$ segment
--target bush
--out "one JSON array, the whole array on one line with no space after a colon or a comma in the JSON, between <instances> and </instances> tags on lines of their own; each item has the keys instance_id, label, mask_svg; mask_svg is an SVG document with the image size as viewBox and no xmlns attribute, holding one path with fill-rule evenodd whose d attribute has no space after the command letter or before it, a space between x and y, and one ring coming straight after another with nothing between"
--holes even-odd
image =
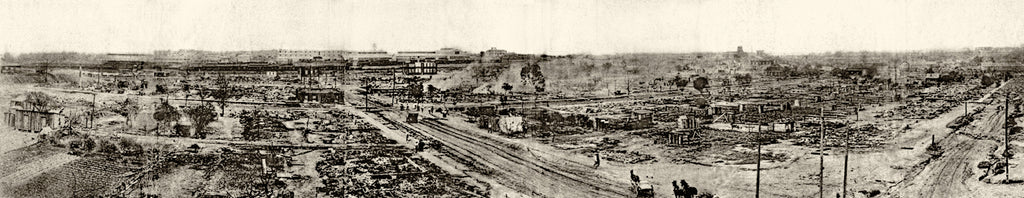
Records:
<instances>
[{"instance_id":1,"label":"bush","mask_svg":"<svg viewBox=\"0 0 1024 198\"><path fill-rule=\"evenodd\" d=\"M81 141L83 142L82 147L83 150L86 151L91 151L96 148L96 146L97 144L95 140L90 137L86 137Z\"/></svg>"},{"instance_id":2,"label":"bush","mask_svg":"<svg viewBox=\"0 0 1024 198\"><path fill-rule=\"evenodd\" d=\"M122 138L118 143L118 147L119 147L122 154L129 155L137 155L142 153L143 151L143 147L133 139Z\"/></svg>"},{"instance_id":3,"label":"bush","mask_svg":"<svg viewBox=\"0 0 1024 198\"><path fill-rule=\"evenodd\" d=\"M117 153L120 151L119 150L115 144L109 141L105 140L99 140L101 141L97 141L97 145L96 152L111 154Z\"/></svg>"}]
</instances>

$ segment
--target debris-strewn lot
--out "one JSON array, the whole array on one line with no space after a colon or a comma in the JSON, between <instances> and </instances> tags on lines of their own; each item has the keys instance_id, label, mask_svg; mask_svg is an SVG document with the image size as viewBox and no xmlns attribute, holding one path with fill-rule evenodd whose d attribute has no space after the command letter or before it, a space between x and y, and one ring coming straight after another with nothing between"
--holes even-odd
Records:
<instances>
[{"instance_id":1,"label":"debris-strewn lot","mask_svg":"<svg viewBox=\"0 0 1024 198\"><path fill-rule=\"evenodd\" d=\"M421 158L413 157L409 151L392 149L370 149L366 150L354 150L323 153L324 160L318 163L316 169L324 179L325 187L321 190L331 196L340 197L354 196L359 197L466 197L487 196L487 192L472 185L468 185Z\"/></svg>"}]
</instances>

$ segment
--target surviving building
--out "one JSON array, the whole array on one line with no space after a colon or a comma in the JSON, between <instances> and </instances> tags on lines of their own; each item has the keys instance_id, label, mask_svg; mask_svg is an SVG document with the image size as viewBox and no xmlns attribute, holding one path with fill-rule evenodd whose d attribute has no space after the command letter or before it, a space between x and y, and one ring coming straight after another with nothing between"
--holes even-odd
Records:
<instances>
[{"instance_id":1,"label":"surviving building","mask_svg":"<svg viewBox=\"0 0 1024 198\"><path fill-rule=\"evenodd\" d=\"M299 102L306 103L336 104L344 103L344 96L343 92L337 89L331 88L305 88L297 90L296 98Z\"/></svg>"},{"instance_id":2,"label":"surviving building","mask_svg":"<svg viewBox=\"0 0 1024 198\"><path fill-rule=\"evenodd\" d=\"M403 69L405 74L409 75L432 74L437 74L438 72L438 67L436 63L434 62L415 62L413 63L409 63L408 66L404 67Z\"/></svg>"},{"instance_id":3,"label":"surviving building","mask_svg":"<svg viewBox=\"0 0 1024 198\"><path fill-rule=\"evenodd\" d=\"M500 60L505 57L505 56L510 54L508 51L499 49L492 47L491 49L481 52L481 57L482 61L489 62L491 62Z\"/></svg>"},{"instance_id":4,"label":"surviving building","mask_svg":"<svg viewBox=\"0 0 1024 198\"><path fill-rule=\"evenodd\" d=\"M441 48L440 50L430 51L400 51L395 55L395 59L401 62L428 61L444 63L467 63L472 62L473 58L470 54L454 48Z\"/></svg>"},{"instance_id":5,"label":"surviving building","mask_svg":"<svg viewBox=\"0 0 1024 198\"><path fill-rule=\"evenodd\" d=\"M9 126L17 130L37 133L48 127L51 129L55 129L64 126L66 118L60 114L60 109L40 108L35 108L25 102L25 96L21 96L11 101L10 111L4 113L4 123Z\"/></svg>"},{"instance_id":6,"label":"surviving building","mask_svg":"<svg viewBox=\"0 0 1024 198\"><path fill-rule=\"evenodd\" d=\"M281 63L285 63L317 61L344 61L346 52L341 50L278 50L277 53L276 60Z\"/></svg>"}]
</instances>

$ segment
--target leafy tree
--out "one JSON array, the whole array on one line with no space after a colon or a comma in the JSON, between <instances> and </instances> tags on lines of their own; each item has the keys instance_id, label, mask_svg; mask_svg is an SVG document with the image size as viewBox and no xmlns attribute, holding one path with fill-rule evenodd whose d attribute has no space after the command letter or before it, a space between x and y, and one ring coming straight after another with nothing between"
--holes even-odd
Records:
<instances>
[{"instance_id":1,"label":"leafy tree","mask_svg":"<svg viewBox=\"0 0 1024 198\"><path fill-rule=\"evenodd\" d=\"M434 97L439 92L438 88L437 88L433 85L427 85L427 95L430 97Z\"/></svg>"},{"instance_id":2,"label":"leafy tree","mask_svg":"<svg viewBox=\"0 0 1024 198\"><path fill-rule=\"evenodd\" d=\"M699 97L695 99L694 98L693 103L694 105L700 108L705 108L709 106L710 106L710 103L707 99Z\"/></svg>"},{"instance_id":3,"label":"leafy tree","mask_svg":"<svg viewBox=\"0 0 1024 198\"><path fill-rule=\"evenodd\" d=\"M185 112L188 116L192 122L193 127L196 132L192 136L203 139L209 134L205 130L209 123L213 122L217 119L217 115L213 106L209 104L203 104L197 106L191 107L186 109Z\"/></svg>"},{"instance_id":4,"label":"leafy tree","mask_svg":"<svg viewBox=\"0 0 1024 198\"><path fill-rule=\"evenodd\" d=\"M159 85L155 85L155 88L154 93L159 94L166 94L167 92L167 88L163 85L157 84Z\"/></svg>"},{"instance_id":5,"label":"leafy tree","mask_svg":"<svg viewBox=\"0 0 1024 198\"><path fill-rule=\"evenodd\" d=\"M501 88L506 91L506 92L511 93L511 91L513 88L513 86L512 85L507 83L503 83L502 87Z\"/></svg>"},{"instance_id":6,"label":"leafy tree","mask_svg":"<svg viewBox=\"0 0 1024 198\"><path fill-rule=\"evenodd\" d=\"M708 79L705 77L697 77L694 81L692 86L700 92L704 92L702 91L706 88L708 88L709 84Z\"/></svg>"},{"instance_id":7,"label":"leafy tree","mask_svg":"<svg viewBox=\"0 0 1024 198\"><path fill-rule=\"evenodd\" d=\"M127 127L131 128L131 121L134 116L139 112L140 108L138 103L135 99L127 98L123 101L119 101L115 103L108 107L111 111L126 118L126 122L125 123Z\"/></svg>"},{"instance_id":8,"label":"leafy tree","mask_svg":"<svg viewBox=\"0 0 1024 198\"><path fill-rule=\"evenodd\" d=\"M511 95L512 94L511 89L512 91L513 87L512 85L507 83L502 83L504 84L500 87L504 90ZM504 102L503 100L502 102ZM503 97L504 99L504 96Z\"/></svg>"},{"instance_id":9,"label":"leafy tree","mask_svg":"<svg viewBox=\"0 0 1024 198\"><path fill-rule=\"evenodd\" d=\"M743 74L741 75L737 75L733 78L735 78L737 83L740 84L744 85L748 84L752 82L752 76L749 74Z\"/></svg>"},{"instance_id":10,"label":"leafy tree","mask_svg":"<svg viewBox=\"0 0 1024 198\"><path fill-rule=\"evenodd\" d=\"M981 83L983 87L987 87L991 86L991 85L996 83L997 81L995 78L991 77L988 75L983 75L981 81Z\"/></svg>"},{"instance_id":11,"label":"leafy tree","mask_svg":"<svg viewBox=\"0 0 1024 198\"><path fill-rule=\"evenodd\" d=\"M47 111L51 110L55 108L55 100L53 97L41 92L30 92L26 94L25 102L26 108L36 111Z\"/></svg>"},{"instance_id":12,"label":"leafy tree","mask_svg":"<svg viewBox=\"0 0 1024 198\"><path fill-rule=\"evenodd\" d=\"M424 95L422 82L417 78L412 78L409 83L407 87L407 92L411 97L416 99L416 101L420 101Z\"/></svg>"},{"instance_id":13,"label":"leafy tree","mask_svg":"<svg viewBox=\"0 0 1024 198\"><path fill-rule=\"evenodd\" d=\"M84 136L82 141L82 145L81 149L87 151L91 151L97 147L97 143L93 138L86 136Z\"/></svg>"},{"instance_id":14,"label":"leafy tree","mask_svg":"<svg viewBox=\"0 0 1024 198\"><path fill-rule=\"evenodd\" d=\"M170 105L168 101L164 100L158 106L153 114L153 118L161 124L158 124L158 128L162 128L164 125L168 125L171 123L175 122L180 119L181 115L178 111L174 106Z\"/></svg>"},{"instance_id":15,"label":"leafy tree","mask_svg":"<svg viewBox=\"0 0 1024 198\"><path fill-rule=\"evenodd\" d=\"M542 72L540 67L538 63L534 63L528 65L521 70L520 75L525 84L533 85L536 92L543 92L545 85L545 78Z\"/></svg>"},{"instance_id":16,"label":"leafy tree","mask_svg":"<svg viewBox=\"0 0 1024 198\"><path fill-rule=\"evenodd\" d=\"M681 91L685 91L685 87L689 84L689 80L682 78L677 74L671 81L671 83L675 86Z\"/></svg>"}]
</instances>

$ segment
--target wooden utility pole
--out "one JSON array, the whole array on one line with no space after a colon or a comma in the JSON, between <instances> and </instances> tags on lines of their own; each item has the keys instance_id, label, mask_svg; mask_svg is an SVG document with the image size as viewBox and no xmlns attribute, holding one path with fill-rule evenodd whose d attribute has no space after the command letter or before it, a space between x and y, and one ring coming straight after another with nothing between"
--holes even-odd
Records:
<instances>
[{"instance_id":1,"label":"wooden utility pole","mask_svg":"<svg viewBox=\"0 0 1024 198\"><path fill-rule=\"evenodd\" d=\"M824 138L824 107L821 107L820 133L819 148L819 157L820 161L819 174L819 196L820 198L824 198L824 190L823 186L824 174L824 156L823 158L824 152L823 147L825 139Z\"/></svg>"},{"instance_id":2,"label":"wooden utility pole","mask_svg":"<svg viewBox=\"0 0 1024 198\"><path fill-rule=\"evenodd\" d=\"M1010 157L1009 148L1010 150L1009 143L1010 139L1009 138L1009 132L1010 126L1008 126L1005 123L1009 123L1010 119L1008 112L1010 111L1009 107L1010 93L1007 91L1006 95L1004 113L1004 119L1005 117L1004 125L1004 157L1005 167L1004 165L1005 171L1005 175L1006 179L1004 183L1009 183L1009 163L1008 161Z\"/></svg>"},{"instance_id":3,"label":"wooden utility pole","mask_svg":"<svg viewBox=\"0 0 1024 198\"><path fill-rule=\"evenodd\" d=\"M95 126L94 122L96 111L96 93L92 93L92 109L90 113L88 114L90 115L89 120L89 128L91 129Z\"/></svg>"},{"instance_id":4,"label":"wooden utility pole","mask_svg":"<svg viewBox=\"0 0 1024 198\"><path fill-rule=\"evenodd\" d=\"M848 130L845 135L844 142L845 152L844 156L843 183L843 198L847 197L848 168L849 156L849 149L850 151L849 142L850 130ZM859 121L859 112L860 104L858 103L856 108L855 111L855 123Z\"/></svg>"},{"instance_id":5,"label":"wooden utility pole","mask_svg":"<svg viewBox=\"0 0 1024 198\"><path fill-rule=\"evenodd\" d=\"M393 90L397 89L395 84L397 80L397 72L395 69L391 69L393 75L391 81L391 89ZM396 102L396 95L392 94L392 107L395 106Z\"/></svg>"},{"instance_id":6,"label":"wooden utility pole","mask_svg":"<svg viewBox=\"0 0 1024 198\"><path fill-rule=\"evenodd\" d=\"M757 158L756 173L755 194L755 198L759 198L760 181L761 161L761 126L759 123L758 127L758 131L756 136L757 150Z\"/></svg>"}]
</instances>

